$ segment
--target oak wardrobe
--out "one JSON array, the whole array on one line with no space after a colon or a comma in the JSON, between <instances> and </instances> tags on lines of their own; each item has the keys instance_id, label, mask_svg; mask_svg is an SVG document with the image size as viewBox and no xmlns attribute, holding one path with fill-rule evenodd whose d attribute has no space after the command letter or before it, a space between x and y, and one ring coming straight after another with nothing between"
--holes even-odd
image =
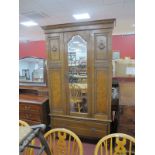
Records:
<instances>
[{"instance_id":1,"label":"oak wardrobe","mask_svg":"<svg viewBox=\"0 0 155 155\"><path fill-rule=\"evenodd\" d=\"M47 61L48 78L49 96L51 127L54 128L61 127L69 129L76 133L77 135L86 137L97 138L103 137L103 136L108 134L110 130L111 114L111 104L112 70L112 32L114 25L115 19L107 19L103 20L82 22L64 24L44 26L42 27L46 35L47 51L48 56Z\"/></svg>"}]
</instances>

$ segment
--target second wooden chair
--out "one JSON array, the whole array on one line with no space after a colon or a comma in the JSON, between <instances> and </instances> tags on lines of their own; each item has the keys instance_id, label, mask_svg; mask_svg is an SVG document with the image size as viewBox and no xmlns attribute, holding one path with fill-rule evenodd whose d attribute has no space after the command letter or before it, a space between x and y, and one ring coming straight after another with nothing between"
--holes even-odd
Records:
<instances>
[{"instance_id":1,"label":"second wooden chair","mask_svg":"<svg viewBox=\"0 0 155 155\"><path fill-rule=\"evenodd\" d=\"M97 143L95 148L94 155L133 155L136 153L134 152L135 146L135 139L132 137L126 134L120 133L114 133L116 134L111 134L106 136L99 140L99 142Z\"/></svg>"},{"instance_id":2,"label":"second wooden chair","mask_svg":"<svg viewBox=\"0 0 155 155\"><path fill-rule=\"evenodd\" d=\"M54 128L56 129L52 129L46 133L45 134L44 136L46 140L48 143L50 150L52 154L53 155L83 155L83 147L81 142L79 138L76 134L71 131L67 129L61 128Z\"/></svg>"}]
</instances>

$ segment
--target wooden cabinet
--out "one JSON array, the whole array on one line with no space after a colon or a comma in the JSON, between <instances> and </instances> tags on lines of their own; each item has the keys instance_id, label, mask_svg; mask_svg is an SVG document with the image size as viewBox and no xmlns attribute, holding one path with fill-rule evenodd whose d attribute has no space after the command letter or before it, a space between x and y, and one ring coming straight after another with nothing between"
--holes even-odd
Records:
<instances>
[{"instance_id":1,"label":"wooden cabinet","mask_svg":"<svg viewBox=\"0 0 155 155\"><path fill-rule=\"evenodd\" d=\"M119 99L119 117L118 128L118 132L120 132L131 135L131 136L135 136L135 82L133 77L129 78L122 78L118 79L119 81L120 96Z\"/></svg>"},{"instance_id":2,"label":"wooden cabinet","mask_svg":"<svg viewBox=\"0 0 155 155\"><path fill-rule=\"evenodd\" d=\"M34 94L20 94L19 97L19 119L26 121L28 124L33 125L38 124L42 124L42 123L47 125L48 127L50 122L49 117L49 100L47 96L41 96Z\"/></svg>"},{"instance_id":3,"label":"wooden cabinet","mask_svg":"<svg viewBox=\"0 0 155 155\"><path fill-rule=\"evenodd\" d=\"M86 22L65 24L57 25L43 26L46 36L48 56L47 67L48 76L49 98L50 108L51 124L52 128L59 127L64 127L69 129L73 131L77 134L81 136L88 137L99 138L108 134L110 130L111 114L111 97L112 75L112 55L111 42L112 32L114 25L115 19L109 19L105 20L93 21Z\"/></svg>"}]
</instances>

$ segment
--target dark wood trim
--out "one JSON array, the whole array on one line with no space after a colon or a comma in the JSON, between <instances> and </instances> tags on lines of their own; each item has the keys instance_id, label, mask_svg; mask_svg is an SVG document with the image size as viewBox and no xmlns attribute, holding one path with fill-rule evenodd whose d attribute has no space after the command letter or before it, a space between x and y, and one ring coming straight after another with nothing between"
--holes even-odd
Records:
<instances>
[{"instance_id":1,"label":"dark wood trim","mask_svg":"<svg viewBox=\"0 0 155 155\"><path fill-rule=\"evenodd\" d=\"M22 103L28 103L41 104L47 101L48 99L48 97L43 96L39 96L31 94L32 95L28 94L20 94L19 97L19 102Z\"/></svg>"},{"instance_id":2,"label":"dark wood trim","mask_svg":"<svg viewBox=\"0 0 155 155\"><path fill-rule=\"evenodd\" d=\"M135 77L114 77L111 79L116 80L120 82L120 81L123 82L121 81L128 82L135 82Z\"/></svg>"}]
</instances>

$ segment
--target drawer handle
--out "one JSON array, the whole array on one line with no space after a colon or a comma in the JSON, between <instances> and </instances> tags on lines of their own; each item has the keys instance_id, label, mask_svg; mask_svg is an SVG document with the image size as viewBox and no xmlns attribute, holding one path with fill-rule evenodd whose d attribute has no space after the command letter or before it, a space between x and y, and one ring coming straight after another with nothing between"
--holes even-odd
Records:
<instances>
[{"instance_id":1,"label":"drawer handle","mask_svg":"<svg viewBox=\"0 0 155 155\"><path fill-rule=\"evenodd\" d=\"M95 132L96 130L96 128L90 128L92 129L90 130Z\"/></svg>"},{"instance_id":2,"label":"drawer handle","mask_svg":"<svg viewBox=\"0 0 155 155\"><path fill-rule=\"evenodd\" d=\"M25 106L26 111L27 110L30 110L30 106Z\"/></svg>"}]
</instances>

